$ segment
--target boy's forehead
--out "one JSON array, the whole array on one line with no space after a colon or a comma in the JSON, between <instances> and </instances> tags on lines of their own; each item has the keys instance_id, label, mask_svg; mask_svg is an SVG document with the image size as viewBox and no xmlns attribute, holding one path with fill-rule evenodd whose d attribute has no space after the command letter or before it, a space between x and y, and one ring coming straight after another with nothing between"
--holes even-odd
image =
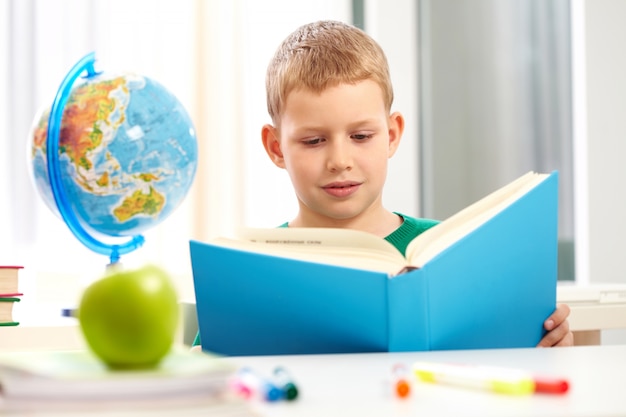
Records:
<instances>
[{"instance_id":1,"label":"boy's forehead","mask_svg":"<svg viewBox=\"0 0 626 417\"><path fill-rule=\"evenodd\" d=\"M314 89L304 85L295 86L290 90L285 93L283 100L283 107L280 112L283 113L288 103L293 100L293 96L308 96L321 97L343 89L343 87L359 87L366 86L370 90L378 91L379 95L375 93L368 96L369 99L374 100L379 99L384 102L384 92L381 86L373 80L367 79L354 82L341 82L331 83L320 89Z\"/></svg>"},{"instance_id":2,"label":"boy's forehead","mask_svg":"<svg viewBox=\"0 0 626 417\"><path fill-rule=\"evenodd\" d=\"M321 91L317 91L301 87L293 90L287 97L283 104L277 124L281 124L288 119L287 124L292 127L296 126L309 125L313 126L323 124L348 123L348 124L370 120L385 118L388 114L382 90L378 84L370 80L357 83L344 83L329 87Z\"/></svg>"}]
</instances>

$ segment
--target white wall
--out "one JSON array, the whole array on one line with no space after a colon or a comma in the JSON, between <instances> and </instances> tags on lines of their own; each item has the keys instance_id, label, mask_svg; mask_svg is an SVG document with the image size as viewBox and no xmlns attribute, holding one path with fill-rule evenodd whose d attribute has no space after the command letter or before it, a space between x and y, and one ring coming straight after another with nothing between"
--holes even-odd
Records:
<instances>
[{"instance_id":1,"label":"white wall","mask_svg":"<svg viewBox=\"0 0 626 417\"><path fill-rule=\"evenodd\" d=\"M405 119L405 129L399 149L390 161L388 175L383 197L383 203L387 209L413 216L419 216L419 189L420 185L419 170L419 143L418 76L418 61L417 57L418 45L417 2L413 0L393 0L394 7L390 7L388 2L381 0L366 0L365 5L365 29L381 46L387 55L394 91L394 102L391 110L401 112Z\"/></svg>"},{"instance_id":2,"label":"white wall","mask_svg":"<svg viewBox=\"0 0 626 417\"><path fill-rule=\"evenodd\" d=\"M626 272L623 261L626 250L626 50L623 46L626 42L626 26L623 21L626 14L626 2L621 0L585 0L586 16L585 22L586 30L587 145L589 242L589 282L613 282L626 283Z\"/></svg>"}]
</instances>

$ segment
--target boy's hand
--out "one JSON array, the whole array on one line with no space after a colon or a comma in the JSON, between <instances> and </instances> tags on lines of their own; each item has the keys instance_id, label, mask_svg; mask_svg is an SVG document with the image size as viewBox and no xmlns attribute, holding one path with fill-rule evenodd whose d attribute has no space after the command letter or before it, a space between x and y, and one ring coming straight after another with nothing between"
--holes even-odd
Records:
<instances>
[{"instance_id":1,"label":"boy's hand","mask_svg":"<svg viewBox=\"0 0 626 417\"><path fill-rule=\"evenodd\" d=\"M566 304L561 303L557 305L555 310L550 317L548 317L544 323L544 327L548 332L542 339L536 347L539 347L573 346L574 342L573 334L569 329L569 325L567 318L570 313L570 307Z\"/></svg>"}]
</instances>

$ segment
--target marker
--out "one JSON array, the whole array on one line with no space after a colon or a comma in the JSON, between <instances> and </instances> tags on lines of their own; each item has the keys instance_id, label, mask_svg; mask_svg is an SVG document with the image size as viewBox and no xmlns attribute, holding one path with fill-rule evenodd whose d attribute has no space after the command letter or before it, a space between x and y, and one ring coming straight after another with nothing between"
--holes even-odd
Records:
<instances>
[{"instance_id":1,"label":"marker","mask_svg":"<svg viewBox=\"0 0 626 417\"><path fill-rule=\"evenodd\" d=\"M250 387L246 386L239 378L235 376L229 382L229 386L233 392L237 395L247 399L252 398L253 392Z\"/></svg>"},{"instance_id":2,"label":"marker","mask_svg":"<svg viewBox=\"0 0 626 417\"><path fill-rule=\"evenodd\" d=\"M447 384L471 388L484 389L503 394L518 395L532 394L535 390L535 381L529 373L519 370L505 368L439 363L417 362L413 366L413 370L417 377L426 382Z\"/></svg>"},{"instance_id":3,"label":"marker","mask_svg":"<svg viewBox=\"0 0 626 417\"><path fill-rule=\"evenodd\" d=\"M77 317L77 309L75 308L63 308L61 311L61 316L64 317Z\"/></svg>"},{"instance_id":4,"label":"marker","mask_svg":"<svg viewBox=\"0 0 626 417\"><path fill-rule=\"evenodd\" d=\"M535 393L558 394L562 394L566 393L569 389L569 384L567 380L562 379L545 377L541 376L534 376L535 388Z\"/></svg>"},{"instance_id":5,"label":"marker","mask_svg":"<svg viewBox=\"0 0 626 417\"><path fill-rule=\"evenodd\" d=\"M296 399L298 395L298 389L292 379L288 372L282 367L276 367L274 370L274 380L275 384L278 388L282 390L283 396L287 401L291 401Z\"/></svg>"},{"instance_id":6,"label":"marker","mask_svg":"<svg viewBox=\"0 0 626 417\"><path fill-rule=\"evenodd\" d=\"M238 381L233 387L242 395L246 396L246 391L248 397L255 394L259 395L259 397L266 401L272 402L280 400L283 396L283 392L273 384L248 368L242 368L237 374Z\"/></svg>"},{"instance_id":7,"label":"marker","mask_svg":"<svg viewBox=\"0 0 626 417\"><path fill-rule=\"evenodd\" d=\"M392 367L392 372L394 380L393 383L395 392L398 397L403 398L408 397L410 394L411 388L409 383L406 378L408 372L406 368L403 364L397 364Z\"/></svg>"}]
</instances>

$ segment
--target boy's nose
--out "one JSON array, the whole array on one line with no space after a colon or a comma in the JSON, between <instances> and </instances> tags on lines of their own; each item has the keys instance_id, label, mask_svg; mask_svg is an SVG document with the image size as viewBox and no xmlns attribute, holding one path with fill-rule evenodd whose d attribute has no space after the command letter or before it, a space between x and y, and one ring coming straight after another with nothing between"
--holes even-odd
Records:
<instances>
[{"instance_id":1,"label":"boy's nose","mask_svg":"<svg viewBox=\"0 0 626 417\"><path fill-rule=\"evenodd\" d=\"M334 172L336 171L351 170L353 163L350 150L348 145L340 141L336 141L329 149L329 153L327 159L327 169Z\"/></svg>"}]
</instances>

